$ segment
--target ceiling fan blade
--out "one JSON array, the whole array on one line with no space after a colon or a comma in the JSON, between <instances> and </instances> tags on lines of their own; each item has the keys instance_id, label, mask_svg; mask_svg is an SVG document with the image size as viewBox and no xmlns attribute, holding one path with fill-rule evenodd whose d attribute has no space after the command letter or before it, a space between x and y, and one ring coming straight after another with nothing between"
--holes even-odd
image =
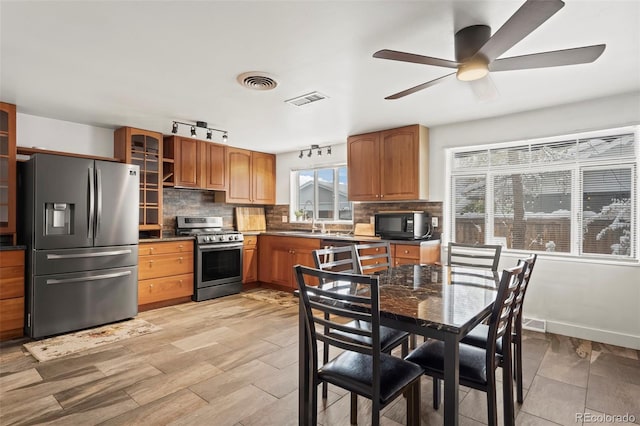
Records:
<instances>
[{"instance_id":1,"label":"ceiling fan blade","mask_svg":"<svg viewBox=\"0 0 640 426\"><path fill-rule=\"evenodd\" d=\"M401 98L432 86L441 82L445 79L456 74L457 73L451 73L446 75L430 81L413 87L411 88L386 97L384 98L387 100L392 100Z\"/></svg>"},{"instance_id":2,"label":"ceiling fan blade","mask_svg":"<svg viewBox=\"0 0 640 426\"><path fill-rule=\"evenodd\" d=\"M590 63L596 60L603 52L606 46L605 44L596 45L553 51L543 52L534 54L505 58L496 60L489 65L490 71L505 71L559 66Z\"/></svg>"},{"instance_id":3,"label":"ceiling fan blade","mask_svg":"<svg viewBox=\"0 0 640 426\"><path fill-rule=\"evenodd\" d=\"M495 100L499 97L498 91L492 79L488 73L486 76L480 79L469 82L472 90L476 98L481 101L488 102Z\"/></svg>"},{"instance_id":4,"label":"ceiling fan blade","mask_svg":"<svg viewBox=\"0 0 640 426\"><path fill-rule=\"evenodd\" d=\"M473 57L483 56L490 63L523 39L532 32L539 26L546 21L564 6L564 2L560 0L527 0L505 23L479 50Z\"/></svg>"},{"instance_id":5,"label":"ceiling fan blade","mask_svg":"<svg viewBox=\"0 0 640 426\"><path fill-rule=\"evenodd\" d=\"M430 57L387 49L383 49L374 53L372 57L398 61L416 63L418 64L431 65L452 68L457 68L458 62L438 58Z\"/></svg>"}]
</instances>

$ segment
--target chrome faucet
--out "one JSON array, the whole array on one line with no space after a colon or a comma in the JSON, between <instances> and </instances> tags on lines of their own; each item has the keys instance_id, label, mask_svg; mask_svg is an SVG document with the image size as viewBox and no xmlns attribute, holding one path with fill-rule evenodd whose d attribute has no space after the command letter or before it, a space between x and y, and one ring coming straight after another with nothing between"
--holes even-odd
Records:
<instances>
[{"instance_id":1,"label":"chrome faucet","mask_svg":"<svg viewBox=\"0 0 640 426\"><path fill-rule=\"evenodd\" d=\"M306 215L307 210L307 206L308 204L312 207L311 214L311 225L312 223L311 232L313 233L319 229L316 225L315 219L315 215L313 209L313 203L311 200L307 200L304 204L303 209Z\"/></svg>"}]
</instances>

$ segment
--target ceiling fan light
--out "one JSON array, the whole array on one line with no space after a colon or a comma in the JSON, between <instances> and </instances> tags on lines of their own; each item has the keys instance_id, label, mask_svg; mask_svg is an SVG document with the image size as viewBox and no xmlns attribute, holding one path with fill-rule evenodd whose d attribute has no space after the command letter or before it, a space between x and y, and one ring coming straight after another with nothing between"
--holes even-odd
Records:
<instances>
[{"instance_id":1,"label":"ceiling fan light","mask_svg":"<svg viewBox=\"0 0 640 426\"><path fill-rule=\"evenodd\" d=\"M479 61L475 61L461 64L457 71L456 76L458 80L463 81L473 81L478 80L486 76L489 73L488 66L485 62Z\"/></svg>"}]
</instances>

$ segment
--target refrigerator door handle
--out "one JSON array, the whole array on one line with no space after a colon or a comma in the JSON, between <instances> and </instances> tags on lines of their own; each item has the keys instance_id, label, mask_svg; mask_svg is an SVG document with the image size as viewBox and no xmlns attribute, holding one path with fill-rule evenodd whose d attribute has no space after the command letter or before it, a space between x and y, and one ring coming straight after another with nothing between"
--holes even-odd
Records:
<instances>
[{"instance_id":1,"label":"refrigerator door handle","mask_svg":"<svg viewBox=\"0 0 640 426\"><path fill-rule=\"evenodd\" d=\"M101 169L98 168L96 169L97 173L97 195L96 193L97 201L96 226L95 234L97 238L100 231L101 218L102 214L102 184Z\"/></svg>"},{"instance_id":2,"label":"refrigerator door handle","mask_svg":"<svg viewBox=\"0 0 640 426\"><path fill-rule=\"evenodd\" d=\"M70 259L75 258L88 258L108 256L125 255L133 253L130 249L119 250L107 251L95 253L86 253L66 254L62 255L54 254L47 254L47 260Z\"/></svg>"},{"instance_id":3,"label":"refrigerator door handle","mask_svg":"<svg viewBox=\"0 0 640 426\"><path fill-rule=\"evenodd\" d=\"M45 284L59 284L68 283L81 282L101 280L120 277L131 275L131 271L124 271L122 272L114 273L98 275L87 277L83 277L64 279L47 279Z\"/></svg>"},{"instance_id":4,"label":"refrigerator door handle","mask_svg":"<svg viewBox=\"0 0 640 426\"><path fill-rule=\"evenodd\" d=\"M93 168L88 168L89 188L88 187L89 198L88 202L89 206L88 214L87 233L87 238L91 238L92 234L93 225L94 219L94 203L95 205L94 196L94 172Z\"/></svg>"}]
</instances>

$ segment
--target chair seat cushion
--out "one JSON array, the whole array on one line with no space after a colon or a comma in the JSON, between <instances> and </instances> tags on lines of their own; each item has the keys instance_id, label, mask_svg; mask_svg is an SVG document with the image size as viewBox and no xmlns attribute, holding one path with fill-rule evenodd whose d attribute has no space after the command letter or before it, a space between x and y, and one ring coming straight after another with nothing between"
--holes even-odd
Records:
<instances>
[{"instance_id":1,"label":"chair seat cushion","mask_svg":"<svg viewBox=\"0 0 640 426\"><path fill-rule=\"evenodd\" d=\"M318 371L318 377L330 383L368 398L372 400L373 367L372 356L350 351L346 351L341 354L323 366ZM387 354L381 353L380 364L380 402L382 407L392 400L409 384L420 377L424 371L421 367L415 364Z\"/></svg>"},{"instance_id":2,"label":"chair seat cushion","mask_svg":"<svg viewBox=\"0 0 640 426\"><path fill-rule=\"evenodd\" d=\"M489 328L490 327L484 324L479 324L471 330L471 332L460 341L465 344L466 344L483 349L487 347L487 339ZM498 339L496 343L496 351L498 354L502 354L502 339Z\"/></svg>"},{"instance_id":3,"label":"chair seat cushion","mask_svg":"<svg viewBox=\"0 0 640 426\"><path fill-rule=\"evenodd\" d=\"M487 385L486 350L461 343L459 346L459 375L461 383L466 382L482 385ZM443 377L444 373L444 342L430 339L429 340L409 354L405 359L419 365L425 369L425 374Z\"/></svg>"},{"instance_id":4,"label":"chair seat cushion","mask_svg":"<svg viewBox=\"0 0 640 426\"><path fill-rule=\"evenodd\" d=\"M401 343L404 339L408 339L409 333L383 326L380 326L380 344L382 352L389 352ZM364 343L370 345L372 341L370 337L346 333L339 330L334 330L333 333L349 337L352 341ZM350 327L365 329L370 330L371 323L364 321L355 320L346 324Z\"/></svg>"}]
</instances>

